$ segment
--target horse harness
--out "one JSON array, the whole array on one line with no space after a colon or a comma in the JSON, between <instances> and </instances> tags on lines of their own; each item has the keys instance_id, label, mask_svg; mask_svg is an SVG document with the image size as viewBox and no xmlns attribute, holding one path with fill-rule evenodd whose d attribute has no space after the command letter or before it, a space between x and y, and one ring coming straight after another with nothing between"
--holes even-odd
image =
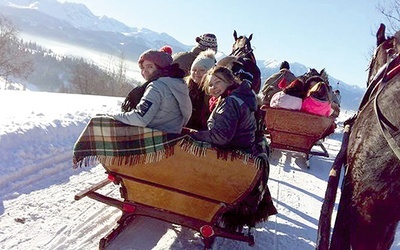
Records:
<instances>
[{"instance_id":1,"label":"horse harness","mask_svg":"<svg viewBox=\"0 0 400 250\"><path fill-rule=\"evenodd\" d=\"M378 97L391 79L400 73L400 56L398 52L393 58L389 53L388 55L388 59L383 70L379 71L369 85L360 105L358 112L360 112L376 91L376 94L373 98L373 102L374 110L382 132L387 142L394 153L400 161L400 147L397 143L394 137L389 130L393 130L395 135L399 133L399 129L386 118L382 113L379 107L378 102Z\"/></svg>"},{"instance_id":2,"label":"horse harness","mask_svg":"<svg viewBox=\"0 0 400 250\"><path fill-rule=\"evenodd\" d=\"M245 46L236 48L236 49L231 52L229 56L233 56L239 58L247 58L248 55L250 55L252 61L255 62L255 59L253 53L252 55L253 50L251 47L249 50L247 43Z\"/></svg>"}]
</instances>

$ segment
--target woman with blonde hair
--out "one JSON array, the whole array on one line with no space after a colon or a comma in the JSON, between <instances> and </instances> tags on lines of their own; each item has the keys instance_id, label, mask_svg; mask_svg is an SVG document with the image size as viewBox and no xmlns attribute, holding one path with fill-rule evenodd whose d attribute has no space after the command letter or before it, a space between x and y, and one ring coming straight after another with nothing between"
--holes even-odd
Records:
<instances>
[{"instance_id":1,"label":"woman with blonde hair","mask_svg":"<svg viewBox=\"0 0 400 250\"><path fill-rule=\"evenodd\" d=\"M204 86L206 92L210 95L218 99L218 101L208 120L208 130L200 131L190 134L194 139L208 142L220 147L228 149L238 149L248 153L255 153L254 143L255 144L256 121L254 112L257 110L257 102L255 93L251 90L251 82L247 80L241 82L235 77L230 69L224 67L216 66L209 71L205 77Z\"/></svg>"},{"instance_id":2,"label":"woman with blonde hair","mask_svg":"<svg viewBox=\"0 0 400 250\"><path fill-rule=\"evenodd\" d=\"M303 100L301 110L306 112L324 116L330 116L333 112L333 110L331 106L330 94L329 93L329 88L326 83L321 81L316 84L310 88L305 99Z\"/></svg>"},{"instance_id":3,"label":"woman with blonde hair","mask_svg":"<svg viewBox=\"0 0 400 250\"><path fill-rule=\"evenodd\" d=\"M202 81L203 77L215 64L215 52L209 49L200 53L193 62L190 71L190 75L185 78L187 84L189 89L189 94L192 104L192 114L188 123L186 126L191 129L202 130L207 129L207 120L210 114L208 102L209 102L209 96L205 92Z\"/></svg>"}]
</instances>

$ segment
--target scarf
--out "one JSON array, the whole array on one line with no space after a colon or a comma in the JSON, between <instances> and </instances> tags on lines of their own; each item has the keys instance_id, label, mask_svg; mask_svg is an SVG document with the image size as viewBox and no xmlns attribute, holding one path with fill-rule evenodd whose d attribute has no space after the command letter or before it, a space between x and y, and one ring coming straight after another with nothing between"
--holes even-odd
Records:
<instances>
[{"instance_id":1,"label":"scarf","mask_svg":"<svg viewBox=\"0 0 400 250\"><path fill-rule=\"evenodd\" d=\"M140 100L143 96L148 85L150 83L156 80L161 77L183 78L185 76L185 72L181 69L180 69L178 64L174 64L161 68L160 68L153 77L140 86L138 86L134 88L129 92L121 106L121 111L124 112L129 112L136 108Z\"/></svg>"}]
</instances>

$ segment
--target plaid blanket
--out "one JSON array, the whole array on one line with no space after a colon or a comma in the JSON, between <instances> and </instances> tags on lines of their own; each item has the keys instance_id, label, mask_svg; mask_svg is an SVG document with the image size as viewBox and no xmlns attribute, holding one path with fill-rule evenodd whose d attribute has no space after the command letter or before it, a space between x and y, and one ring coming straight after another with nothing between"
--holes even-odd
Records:
<instances>
[{"instance_id":1,"label":"plaid blanket","mask_svg":"<svg viewBox=\"0 0 400 250\"><path fill-rule=\"evenodd\" d=\"M188 153L201 157L206 157L207 149L212 149L217 151L217 158L225 160L234 160L238 159L244 162L253 162L258 166L257 160L254 162L254 156L239 151L217 148L209 143L195 140L188 135L168 133L149 128L128 125L106 116L99 116L91 119L79 137L74 146L73 151L73 167L76 168L84 166L94 166L99 162L106 165L132 165L142 163L146 163L157 162L174 154L174 146L178 146Z\"/></svg>"},{"instance_id":2,"label":"plaid blanket","mask_svg":"<svg viewBox=\"0 0 400 250\"><path fill-rule=\"evenodd\" d=\"M143 127L131 126L120 122L110 117L102 116L92 118L74 145L73 154L73 167L90 166L98 162L105 164L132 164L153 162L158 161L173 154L173 147L186 135L167 133L154 129Z\"/></svg>"}]
</instances>

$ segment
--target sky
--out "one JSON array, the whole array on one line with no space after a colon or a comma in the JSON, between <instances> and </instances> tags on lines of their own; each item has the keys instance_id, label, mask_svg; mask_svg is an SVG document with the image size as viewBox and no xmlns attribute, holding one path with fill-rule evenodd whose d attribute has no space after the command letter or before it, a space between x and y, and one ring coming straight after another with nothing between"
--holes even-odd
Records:
<instances>
[{"instance_id":1,"label":"sky","mask_svg":"<svg viewBox=\"0 0 400 250\"><path fill-rule=\"evenodd\" d=\"M233 30L237 31L239 35L253 35L252 43L256 58L260 60L271 60L297 62L319 70L325 68L328 73L338 79L350 85L366 86L367 75L366 71L376 42L375 34L381 22L387 21L377 8L378 4L387 6L389 0L299 0L293 1L287 0L277 1L267 0L243 1L235 0L225 1L206 0L198 1L176 0L149 0L145 1L137 0L115 0L111 3L107 0L69 0L69 2L83 3L97 16L105 15L116 19L131 27L144 27L157 32L165 32L184 44L189 45L194 45L196 36L206 33L214 33L217 37L220 51L229 55L233 41Z\"/></svg>"},{"instance_id":2,"label":"sky","mask_svg":"<svg viewBox=\"0 0 400 250\"><path fill-rule=\"evenodd\" d=\"M72 169L72 147L90 118L98 114L119 112L123 98L29 91L0 90L0 111L2 115L0 125L0 249L12 250L29 249L53 250L98 249L98 243L116 224L121 214L119 210L86 197L78 201L73 200L75 195L106 178L105 170L101 165L77 169ZM254 232L255 246L251 247L246 243L220 238L215 239L213 249L264 250L308 250L315 249L319 216L330 170L333 161L340 148L343 129L343 121L355 112L342 110L341 114L337 119L338 127L334 133L328 137L323 142L329 153L329 158L315 156L310 158L310 169L306 168L304 156L297 153L274 150L270 157L270 173L268 184L278 214L270 217L268 221L258 224ZM142 250L189 249L203 249L203 245L198 233L180 226L147 218L139 218L114 240L108 249L117 250L138 249ZM111 184L103 188L100 193L114 197L119 197L119 187ZM400 249L400 241L397 237L391 249ZM336 216L337 199L332 218ZM68 105L53 105L58 103L68 103ZM338 189L337 198L341 195ZM399 228L396 235L400 236Z\"/></svg>"}]
</instances>

